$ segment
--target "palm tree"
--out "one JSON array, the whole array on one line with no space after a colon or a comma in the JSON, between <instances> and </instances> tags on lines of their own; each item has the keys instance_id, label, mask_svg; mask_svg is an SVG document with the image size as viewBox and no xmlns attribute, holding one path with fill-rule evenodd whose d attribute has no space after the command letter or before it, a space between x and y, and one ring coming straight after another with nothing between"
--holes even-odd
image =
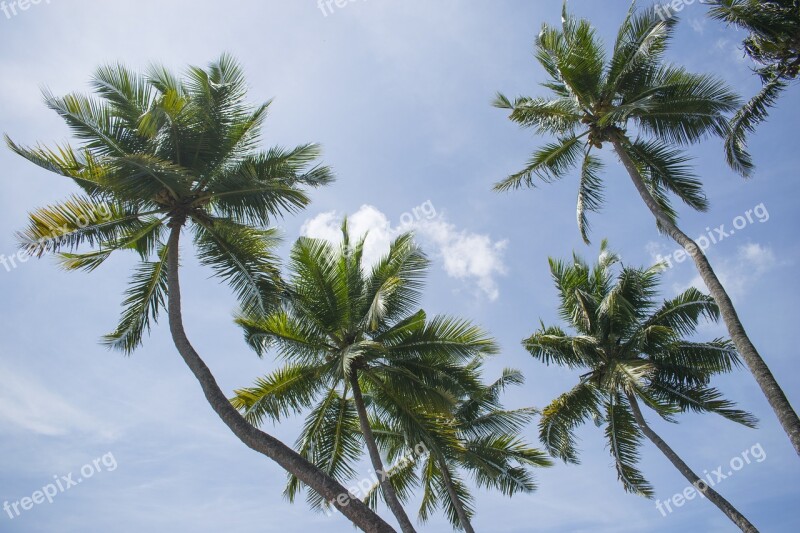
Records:
<instances>
[{"instance_id":1,"label":"palm tree","mask_svg":"<svg viewBox=\"0 0 800 533\"><path fill-rule=\"evenodd\" d=\"M543 85L555 94L552 99L520 97L513 102L499 94L494 105L511 110L510 119L541 134L555 135L557 140L535 151L526 168L495 185L499 191L535 186L534 177L548 183L564 177L576 166L581 166L577 208L578 224L584 240L588 243L588 212L599 210L603 203L602 162L594 152L609 144L623 164L639 194L656 219L658 228L682 246L692 258L704 282L717 303L731 338L762 390L796 450L800 456L800 419L768 367L749 338L729 296L702 250L676 223L677 215L670 202L669 194L675 195L693 209L704 211L709 207L701 183L692 173L681 147L697 142L710 135L725 135L729 129L725 114L738 108L739 100L722 82L710 76L691 74L682 68L664 63L663 56L674 28L674 19L664 21L651 10L636 13L634 4L620 30L609 61L594 30L588 21L574 19L567 11L565 5L561 30L545 25L536 40L536 57L551 78Z\"/></svg>"},{"instance_id":2,"label":"palm tree","mask_svg":"<svg viewBox=\"0 0 800 533\"><path fill-rule=\"evenodd\" d=\"M653 489L637 467L642 436L649 438L698 491L713 503L744 532L756 532L755 527L726 500L704 482L686 464L649 426L641 412L639 401L670 422L676 414L686 412L712 412L749 427L755 427L755 418L737 409L709 384L712 376L730 371L739 364L738 355L730 341L719 339L708 342L691 342L685 339L695 333L701 318L717 320L720 312L712 299L693 288L659 305L656 298L661 265L642 270L624 266L615 273L619 258L607 250L604 242L598 263L592 267L576 256L571 264L550 259L550 267L560 298L559 315L577 333L572 336L558 327L542 327L523 343L533 357L545 363L585 370L576 386L546 407L539 424L540 438L550 453L566 462L578 463L574 432L577 427L591 419L604 426L609 449L614 460L618 477L627 491L649 497L653 497Z\"/></svg>"},{"instance_id":3,"label":"palm tree","mask_svg":"<svg viewBox=\"0 0 800 533\"><path fill-rule=\"evenodd\" d=\"M520 434L538 411L530 408L505 410L500 401L502 392L511 385L522 385L525 379L519 371L506 368L500 378L488 385L479 385L474 391L464 391L450 414L429 413L414 420L415 426L404 427L389 420L378 420L373 425L379 444L395 462L391 469L392 479L402 490L402 494L410 494L412 488L420 484L424 490L418 518L424 522L441 506L454 528L474 533L472 525L474 498L459 475L460 469L469 472L478 487L495 489L508 496L520 493L531 493L537 489L531 468L552 466L552 461L541 451L525 443ZM425 442L428 454L424 462L407 460L412 453L412 444L419 441ZM372 507L375 503L374 492L370 492L367 501ZM474 361L470 366L475 369L480 368L480 361Z\"/></svg>"},{"instance_id":4,"label":"palm tree","mask_svg":"<svg viewBox=\"0 0 800 533\"><path fill-rule=\"evenodd\" d=\"M46 92L45 101L69 126L81 145L25 148L6 138L10 149L44 169L73 180L83 192L62 203L33 211L29 225L20 235L22 246L33 254L55 253L64 269L92 271L117 250L131 250L142 260L132 276L119 326L103 340L109 347L129 354L142 344L142 338L166 307L174 343L201 386L214 411L244 444L272 459L338 507L343 514L364 531L388 532L394 529L359 501L347 501L344 487L277 439L253 427L232 407L207 366L190 343L183 326L179 277L179 249L182 230L191 230L200 261L233 288L244 310L264 312L275 305L281 290L274 250L277 241L275 231L267 228L277 216L303 208L309 201L304 188L324 185L333 179L328 167L314 165L320 150L314 145L256 151L269 102L254 108L246 103L246 84L241 69L230 56L223 56L206 70L192 66L182 80L161 67L153 67L143 76L118 65L98 69L92 82L96 97L74 94L59 98Z\"/></svg>"},{"instance_id":5,"label":"palm tree","mask_svg":"<svg viewBox=\"0 0 800 533\"><path fill-rule=\"evenodd\" d=\"M779 97L800 74L800 0L710 0L707 4L711 5L710 16L748 32L748 36L744 41L744 52L759 66L755 70L762 83L762 90L737 112L731 122L731 128L726 139L726 151L729 162L749 175L753 164L746 152L746 138L748 133L754 132L757 126L767 118L770 108L775 106Z\"/></svg>"},{"instance_id":6,"label":"palm tree","mask_svg":"<svg viewBox=\"0 0 800 533\"><path fill-rule=\"evenodd\" d=\"M389 252L371 268L363 262L365 236L353 243L345 220L342 227L342 242L337 246L326 240L299 238L292 251L287 305L266 315L253 314L240 318L248 342L260 355L274 347L287 364L259 381L252 388L240 390L231 402L256 424L268 416L276 420L298 409L313 408L298 442L300 452L334 478L342 480L354 474L352 464L360 455L362 441L366 446L373 469L378 476L383 497L405 533L415 531L384 466L370 419L370 412L378 419L396 420L407 427L418 414L420 405L437 412L451 408L453 393L475 379L462 362L497 352L496 344L478 328L462 320L439 316L429 319L423 311L415 311L428 261L409 234L400 235L390 246ZM291 478L287 493L292 499L298 488L297 479Z\"/></svg>"}]
</instances>

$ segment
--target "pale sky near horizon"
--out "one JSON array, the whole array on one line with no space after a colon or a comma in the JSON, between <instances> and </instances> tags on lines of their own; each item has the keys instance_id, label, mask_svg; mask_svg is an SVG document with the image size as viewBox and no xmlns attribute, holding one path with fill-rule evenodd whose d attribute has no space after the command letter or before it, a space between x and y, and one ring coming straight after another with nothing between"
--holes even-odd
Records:
<instances>
[{"instance_id":1,"label":"pale sky near horizon","mask_svg":"<svg viewBox=\"0 0 800 533\"><path fill-rule=\"evenodd\" d=\"M176 70L206 64L227 50L244 64L253 103L275 98L264 132L264 146L320 142L338 181L313 193L310 208L281 222L286 248L301 234L330 237L344 214L361 230L371 229L374 254L398 231L412 227L433 261L423 306L428 312L459 315L479 323L497 337L503 351L487 365L490 380L507 366L524 370L528 382L505 396L510 407L543 406L576 383L577 373L536 363L519 345L540 323L557 324L555 291L548 272L547 257L568 257L574 251L592 260L605 236L628 264L648 264L676 248L655 225L615 159L606 158L607 205L592 217L594 246L583 245L575 221L576 176L526 192L491 193L491 184L522 167L533 148L546 141L518 128L490 104L495 92L540 96L543 73L532 57L532 42L542 23L560 21L561 1L358 0L324 13L315 0L265 1L45 0L22 11L0 10L0 130L23 143L67 141L68 129L41 103L40 86L59 94L88 90L88 79L97 66L117 60L137 69L156 61ZM285 476L278 466L239 443L213 413L171 343L164 320L131 358L106 351L97 340L113 329L132 260L117 258L91 275L63 273L48 259L0 269L0 504L17 501L89 464L92 477L13 519L0 508L0 532L259 531L289 533L354 531L342 517L313 514L302 500L292 505L281 497ZM690 235L742 226L707 252L734 299L748 331L795 405L800 406L800 376L793 333L800 318L798 308L797 159L795 126L800 120L800 92L794 87L751 143L759 171L745 182L725 166L720 141L710 140L691 150L713 207L705 214L692 213L681 206L681 223ZM556 532L728 532L736 529L712 504L695 499L663 517L652 501L625 493L617 480L602 431L591 425L580 430L582 464L537 471L539 491L511 498L477 489L476 530L495 533ZM672 426L649 417L656 429L698 473L724 467L746 450L760 457L718 484L718 490L765 532L797 531L800 463L751 376L744 370L717 380L718 387L761 419L758 431L740 427L717 416L684 415ZM183 268L187 331L226 392L249 384L276 364L249 351L232 319L235 303L230 291L189 258ZM718 75L746 96L759 89L739 46L740 34L706 18L704 5L687 3L668 58L689 68ZM25 225L27 211L78 192L75 186L23 161L2 147L0 151L0 256L16 253L14 233ZM641 467L662 502L683 491L687 483L653 445L644 443ZM571 10L592 20L609 44L629 5L627 0L572 0ZM677 263L663 275L666 298L700 281L689 262ZM303 420L302 415L267 430L291 445ZM440 513L419 531L451 531ZM700 329L706 339L726 334L720 325ZM535 424L525 434L536 443Z\"/></svg>"}]
</instances>

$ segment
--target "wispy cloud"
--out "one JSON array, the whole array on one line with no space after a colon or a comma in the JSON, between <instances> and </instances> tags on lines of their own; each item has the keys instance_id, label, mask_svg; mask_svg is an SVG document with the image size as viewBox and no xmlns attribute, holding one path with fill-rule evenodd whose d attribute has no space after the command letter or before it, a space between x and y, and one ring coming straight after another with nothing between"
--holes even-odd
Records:
<instances>
[{"instance_id":1,"label":"wispy cloud","mask_svg":"<svg viewBox=\"0 0 800 533\"><path fill-rule=\"evenodd\" d=\"M702 35L704 33L707 22L707 19L701 18L693 18L688 20L690 27L697 33Z\"/></svg>"},{"instance_id":2,"label":"wispy cloud","mask_svg":"<svg viewBox=\"0 0 800 533\"><path fill-rule=\"evenodd\" d=\"M0 367L0 420L25 431L44 436L61 436L73 433L88 433L107 439L113 438L115 432L95 418L70 404L66 399L35 379L20 374L6 367Z\"/></svg>"},{"instance_id":3,"label":"wispy cloud","mask_svg":"<svg viewBox=\"0 0 800 533\"><path fill-rule=\"evenodd\" d=\"M752 285L759 281L765 275L780 265L773 250L769 247L756 243L749 243L738 248L735 256L722 258L714 261L715 270L722 283L732 297L741 298L751 289ZM674 285L677 293L693 286L704 291L708 290L698 274L687 283Z\"/></svg>"}]
</instances>

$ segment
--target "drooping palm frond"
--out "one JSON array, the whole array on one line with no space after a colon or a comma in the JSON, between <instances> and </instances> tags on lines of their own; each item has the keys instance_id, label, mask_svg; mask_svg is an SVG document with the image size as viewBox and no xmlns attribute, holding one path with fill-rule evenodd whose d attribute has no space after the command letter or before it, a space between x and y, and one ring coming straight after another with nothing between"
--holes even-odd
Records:
<instances>
[{"instance_id":1,"label":"drooping palm frond","mask_svg":"<svg viewBox=\"0 0 800 533\"><path fill-rule=\"evenodd\" d=\"M790 86L787 81L776 77L766 82L759 93L744 105L731 119L730 129L725 142L726 155L728 163L734 170L747 177L751 176L754 166L752 158L747 151L747 135L756 132L756 127L767 119L770 109L776 105L780 96Z\"/></svg>"},{"instance_id":2,"label":"drooping palm frond","mask_svg":"<svg viewBox=\"0 0 800 533\"><path fill-rule=\"evenodd\" d=\"M215 218L199 223L195 226L195 242L201 264L211 267L217 276L226 281L236 293L244 312L265 314L278 303L281 282L277 266L277 258L273 253L279 242L276 230L260 230L238 224L226 219Z\"/></svg>"},{"instance_id":3,"label":"drooping palm frond","mask_svg":"<svg viewBox=\"0 0 800 533\"><path fill-rule=\"evenodd\" d=\"M296 446L300 455L312 462L329 475L344 483L358 475L355 465L363 454L363 437L360 431L358 417L352 399L332 387L311 410L306 418L301 434L297 440ZM290 475L284 492L289 501L294 501L303 484L294 476ZM313 509L321 509L328 503L315 491L307 491L307 502Z\"/></svg>"},{"instance_id":4,"label":"drooping palm frond","mask_svg":"<svg viewBox=\"0 0 800 533\"><path fill-rule=\"evenodd\" d=\"M581 383L549 404L543 411L539 424L539 437L549 454L570 463L578 463L578 455L574 430L588 420L600 417L599 404L600 399L598 392L591 384Z\"/></svg>"},{"instance_id":5,"label":"drooping palm frond","mask_svg":"<svg viewBox=\"0 0 800 533\"><path fill-rule=\"evenodd\" d=\"M509 497L519 493L529 493L538 489L531 467L542 468L552 466L552 462L546 454L540 450L532 447L515 436L497 432L492 435L468 440L465 446L466 450L462 460L467 470L473 474L478 487L494 488Z\"/></svg>"},{"instance_id":6,"label":"drooping palm frond","mask_svg":"<svg viewBox=\"0 0 800 533\"><path fill-rule=\"evenodd\" d=\"M74 196L63 203L39 209L31 213L28 227L17 234L20 245L27 253L40 257L45 254L76 251L83 245L91 247L99 247L105 242L117 240L124 232L140 230L144 223L140 220L152 213L139 213L120 206L80 196Z\"/></svg>"},{"instance_id":7,"label":"drooping palm frond","mask_svg":"<svg viewBox=\"0 0 800 533\"><path fill-rule=\"evenodd\" d=\"M533 178L538 177L543 183L550 183L564 177L573 167L580 157L583 149L580 136L560 137L557 142L546 145L534 153L523 170L512 175L495 185L495 190L502 191L513 189L518 189L524 186L529 187L535 187Z\"/></svg>"},{"instance_id":8,"label":"drooping palm frond","mask_svg":"<svg viewBox=\"0 0 800 533\"><path fill-rule=\"evenodd\" d=\"M643 476L637 467L640 458L639 449L643 437L629 408L621 395L617 393L610 396L605 403L605 418L606 426L605 433L610 451L615 461L618 478L622 483L626 491L652 498L654 492L652 487Z\"/></svg>"},{"instance_id":9,"label":"drooping palm frond","mask_svg":"<svg viewBox=\"0 0 800 533\"><path fill-rule=\"evenodd\" d=\"M167 296L167 247L163 245L157 255L157 261L151 262L142 262L134 274L123 303L124 309L119 325L114 332L104 337L104 342L108 347L120 350L127 354L131 353L142 344L144 334L148 332L152 322L156 322L160 310L164 309Z\"/></svg>"},{"instance_id":10,"label":"drooping palm frond","mask_svg":"<svg viewBox=\"0 0 800 533\"><path fill-rule=\"evenodd\" d=\"M711 5L709 12L711 17L737 27L749 33L743 42L745 53L757 64L755 71L763 85L762 90L740 109L732 119L726 142L726 153L729 165L745 176L751 175L753 168L752 158L746 151L748 134L753 133L758 125L767 119L770 110L775 107L780 96L800 74L800 11L796 0L708 0L707 4Z\"/></svg>"},{"instance_id":11,"label":"drooping palm frond","mask_svg":"<svg viewBox=\"0 0 800 533\"><path fill-rule=\"evenodd\" d=\"M603 168L602 162L597 158L591 155L591 148L585 154L581 170L577 207L577 219L580 232L583 239L586 244L590 243L589 237L590 225L587 214L589 212L598 212L601 208L604 202L603 191L603 184L599 174Z\"/></svg>"},{"instance_id":12,"label":"drooping palm frond","mask_svg":"<svg viewBox=\"0 0 800 533\"><path fill-rule=\"evenodd\" d=\"M330 380L330 368L314 365L290 363L278 369L269 375L259 378L253 386L235 391L235 396L231 401L234 406L243 412L248 421L255 425L262 425L267 417L275 421L279 421L290 416L303 409L310 407L313 401L323 388L328 389Z\"/></svg>"}]
</instances>

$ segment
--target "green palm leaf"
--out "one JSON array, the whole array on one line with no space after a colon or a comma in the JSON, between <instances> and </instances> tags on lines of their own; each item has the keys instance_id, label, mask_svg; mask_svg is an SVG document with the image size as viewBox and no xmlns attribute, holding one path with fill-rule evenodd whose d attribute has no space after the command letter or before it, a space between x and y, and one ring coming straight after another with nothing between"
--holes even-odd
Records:
<instances>
[{"instance_id":1,"label":"green palm leaf","mask_svg":"<svg viewBox=\"0 0 800 533\"><path fill-rule=\"evenodd\" d=\"M167 246L162 246L158 252L158 260L153 262L142 262L134 274L129 288L126 292L126 297L123 302L124 310L118 326L114 332L105 336L103 340L105 345L110 348L119 350L129 354L142 344L144 333L150 332L151 321L157 321L159 311L165 307L167 292Z\"/></svg>"}]
</instances>

